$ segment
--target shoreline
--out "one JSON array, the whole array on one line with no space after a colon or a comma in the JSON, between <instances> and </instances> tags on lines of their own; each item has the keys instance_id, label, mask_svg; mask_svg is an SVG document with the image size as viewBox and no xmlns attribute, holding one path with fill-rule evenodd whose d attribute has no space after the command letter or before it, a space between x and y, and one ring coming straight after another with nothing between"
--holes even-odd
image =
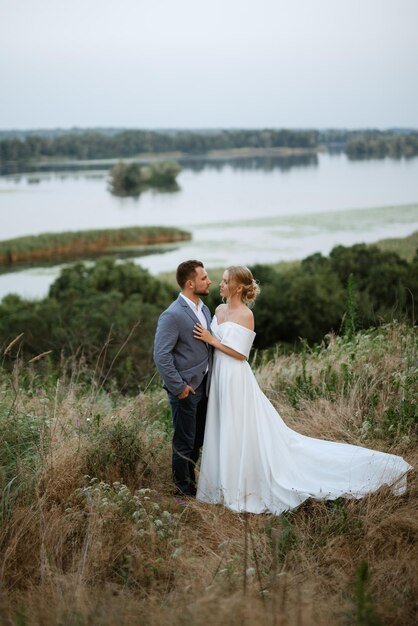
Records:
<instances>
[{"instance_id":1,"label":"shoreline","mask_svg":"<svg viewBox=\"0 0 418 626\"><path fill-rule=\"evenodd\" d=\"M152 152L139 153L135 156L123 157L123 156L100 159L75 159L59 157L54 157L35 160L29 160L25 162L14 161L7 164L26 166L38 166L42 168L54 166L58 167L69 166L103 166L107 165L111 166L121 161L128 163L140 161L149 162L171 159L184 160L200 160L205 159L209 160L213 159L226 158L270 157L277 156L289 157L292 156L300 156L327 152L326 146L318 146L314 148L294 148L288 147L266 148L242 148L219 150L212 150L205 153L194 154L177 151L156 153Z\"/></svg>"}]
</instances>

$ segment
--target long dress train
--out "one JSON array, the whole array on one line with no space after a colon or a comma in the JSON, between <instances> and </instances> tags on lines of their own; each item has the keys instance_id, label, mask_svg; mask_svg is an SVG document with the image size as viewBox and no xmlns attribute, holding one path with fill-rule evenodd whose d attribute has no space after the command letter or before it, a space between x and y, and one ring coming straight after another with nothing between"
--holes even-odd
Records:
<instances>
[{"instance_id":1,"label":"long dress train","mask_svg":"<svg viewBox=\"0 0 418 626\"><path fill-rule=\"evenodd\" d=\"M412 467L398 456L349 444L316 439L299 434L288 427L260 388L247 361L241 361L215 349L204 442L196 499L212 503L221 503L235 511L246 511L255 513L270 512L277 514L295 508L308 498L331 500L341 497L360 498L384 485L390 485L395 494L402 494L406 488L406 472ZM255 335L253 331L233 322L218 323L215 315L210 330L223 344L248 357Z\"/></svg>"}]
</instances>

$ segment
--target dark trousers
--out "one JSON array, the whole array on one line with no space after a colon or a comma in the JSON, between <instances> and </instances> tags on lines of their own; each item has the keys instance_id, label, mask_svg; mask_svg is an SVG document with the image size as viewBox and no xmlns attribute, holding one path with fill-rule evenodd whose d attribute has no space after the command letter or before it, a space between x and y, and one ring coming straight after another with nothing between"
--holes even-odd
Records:
<instances>
[{"instance_id":1,"label":"dark trousers","mask_svg":"<svg viewBox=\"0 0 418 626\"><path fill-rule=\"evenodd\" d=\"M195 473L195 468L203 442L205 426L207 405L206 386L206 377L195 391L195 395L190 393L188 397L181 400L169 392L168 396L172 412L174 430L172 444L172 466L173 480L179 491L187 495L194 495L196 490Z\"/></svg>"}]
</instances>

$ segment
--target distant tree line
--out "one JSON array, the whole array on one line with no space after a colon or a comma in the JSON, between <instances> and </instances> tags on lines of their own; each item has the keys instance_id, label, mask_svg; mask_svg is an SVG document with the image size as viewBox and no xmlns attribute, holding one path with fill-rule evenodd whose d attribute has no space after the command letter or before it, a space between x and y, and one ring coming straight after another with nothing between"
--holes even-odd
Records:
<instances>
[{"instance_id":1,"label":"distant tree line","mask_svg":"<svg viewBox=\"0 0 418 626\"><path fill-rule=\"evenodd\" d=\"M346 148L346 152L350 159L356 159L381 158L387 157L398 158L402 157L409 158L418 155L418 133L405 135L376 132L371 134L362 134L352 137L348 142Z\"/></svg>"},{"instance_id":2,"label":"distant tree line","mask_svg":"<svg viewBox=\"0 0 418 626\"><path fill-rule=\"evenodd\" d=\"M0 163L23 162L45 159L64 159L83 160L117 158L126 158L148 153L157 154L171 152L179 152L186 155L204 155L213 150L292 148L317 149L322 146L347 152L350 158L412 157L418 154L418 131L391 130L387 131L370 130L356 131L329 129L323 131L278 129L198 131L177 131L127 130L118 132L113 131L63 132L38 135L27 132L24 136L10 136L0 140Z\"/></svg>"},{"instance_id":3,"label":"distant tree line","mask_svg":"<svg viewBox=\"0 0 418 626\"><path fill-rule=\"evenodd\" d=\"M141 130L124 131L113 135L108 135L97 132L90 132L83 134L68 134L52 138L33 135L28 136L24 139L12 138L0 141L0 162L34 160L46 158L67 158L80 160L130 157L144 153L180 152L186 154L204 154L211 150L218 150L242 148L272 148L283 147L316 148L318 144L318 132L313 130L301 131L300 130L262 130L222 131L207 134L189 131L169 133Z\"/></svg>"},{"instance_id":4,"label":"distant tree line","mask_svg":"<svg viewBox=\"0 0 418 626\"><path fill-rule=\"evenodd\" d=\"M399 158L403 157L408 158L418 155L418 131L411 129L398 129L382 131L373 129L363 130L354 130L328 129L319 133L319 143L328 147L331 151L336 150L346 152L350 159L385 158L383 157Z\"/></svg>"},{"instance_id":5,"label":"distant tree line","mask_svg":"<svg viewBox=\"0 0 418 626\"><path fill-rule=\"evenodd\" d=\"M152 379L154 372L152 357L153 338L159 313L176 297L178 290L152 276L144 269L131 263L119 263L110 259L102 259L92 267L79 263L65 269L51 287L47 298L35 302L25 300L15 295L8 295L0 304L0 351L22 332L22 345L16 344L15 349L26 361L44 352L53 351L37 362L37 372L55 376L64 368L73 368L90 383L93 377L101 384L115 384L122 390L135 393ZM332 330L338 333L347 325L347 314L352 330L374 326L395 319L408 319L415 324L416 311L415 304L418 300L418 253L410 264L392 252L384 252L375 247L361 244L350 247L337 246L328 257L317 254L309 256L298 265L279 271L264 265L256 265L252 269L261 286L261 293L255 304L256 332L255 348L264 349L280 343L293 348L299 345L301 337L311 344L319 342ZM206 300L212 311L220 301L215 289Z\"/></svg>"}]
</instances>

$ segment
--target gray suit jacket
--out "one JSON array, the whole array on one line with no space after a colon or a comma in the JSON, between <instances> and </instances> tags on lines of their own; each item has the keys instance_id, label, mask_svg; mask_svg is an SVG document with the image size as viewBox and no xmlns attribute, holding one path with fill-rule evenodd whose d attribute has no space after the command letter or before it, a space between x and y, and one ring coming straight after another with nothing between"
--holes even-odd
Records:
<instances>
[{"instance_id":1,"label":"gray suit jacket","mask_svg":"<svg viewBox=\"0 0 418 626\"><path fill-rule=\"evenodd\" d=\"M206 372L208 369L207 390L208 390L212 366L212 348L205 343L193 337L193 326L200 321L185 300L180 295L160 316L157 327L154 344L154 361L168 391L177 396L182 392L186 384L196 389L201 383ZM211 315L208 307L204 304L202 309L209 329L211 321Z\"/></svg>"}]
</instances>

